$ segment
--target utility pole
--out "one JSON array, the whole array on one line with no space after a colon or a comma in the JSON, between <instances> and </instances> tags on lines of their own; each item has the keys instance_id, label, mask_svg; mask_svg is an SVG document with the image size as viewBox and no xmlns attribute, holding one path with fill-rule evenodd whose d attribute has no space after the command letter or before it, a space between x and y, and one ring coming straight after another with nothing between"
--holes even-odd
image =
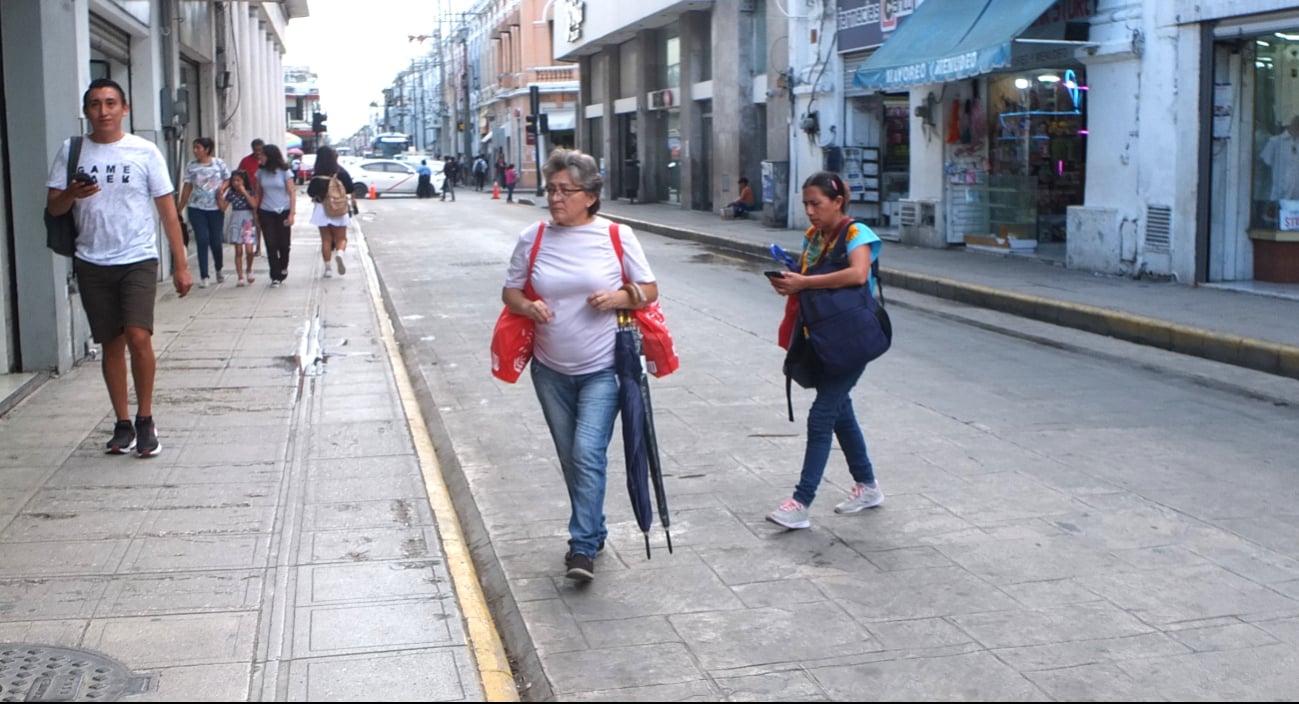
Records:
<instances>
[{"instance_id":1,"label":"utility pole","mask_svg":"<svg viewBox=\"0 0 1299 704\"><path fill-rule=\"evenodd\" d=\"M534 83L529 89L530 97L530 120L532 124L535 155L536 179L536 196L541 198L544 194L544 187L542 175L542 164L541 159L542 149L541 145L542 137L540 126L540 108L539 87Z\"/></svg>"}]
</instances>

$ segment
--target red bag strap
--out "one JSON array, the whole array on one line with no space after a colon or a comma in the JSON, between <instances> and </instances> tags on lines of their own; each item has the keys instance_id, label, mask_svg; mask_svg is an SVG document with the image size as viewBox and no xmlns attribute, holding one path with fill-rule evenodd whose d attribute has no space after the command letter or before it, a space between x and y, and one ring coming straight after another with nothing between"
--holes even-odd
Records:
<instances>
[{"instance_id":1,"label":"red bag strap","mask_svg":"<svg viewBox=\"0 0 1299 704\"><path fill-rule=\"evenodd\" d=\"M530 254L524 290L525 297L531 300L535 300L539 297L537 297L531 283L531 276L541 243L545 227L544 221L539 224L537 233Z\"/></svg>"},{"instance_id":2,"label":"red bag strap","mask_svg":"<svg viewBox=\"0 0 1299 704\"><path fill-rule=\"evenodd\" d=\"M627 276L623 259L623 250L619 232L619 224L615 222L610 225L609 230L613 246L617 257L618 257L624 283L628 283L629 281Z\"/></svg>"}]
</instances>

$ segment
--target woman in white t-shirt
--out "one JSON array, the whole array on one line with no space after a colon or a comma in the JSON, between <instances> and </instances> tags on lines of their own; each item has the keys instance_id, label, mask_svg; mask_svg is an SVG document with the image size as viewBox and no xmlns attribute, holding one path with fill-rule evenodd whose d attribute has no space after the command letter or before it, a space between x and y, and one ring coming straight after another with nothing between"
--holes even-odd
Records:
<instances>
[{"instance_id":1,"label":"woman in white t-shirt","mask_svg":"<svg viewBox=\"0 0 1299 704\"><path fill-rule=\"evenodd\" d=\"M571 502L569 550L565 557L568 578L586 582L593 578L595 557L608 535L603 509L607 474L607 453L618 411L618 383L613 369L617 311L645 307L658 298L657 284L639 242L629 227L619 228L624 257L620 263L611 239L609 220L597 216L603 182L594 158L574 150L555 149L543 167L551 222L532 225L521 234L512 255L502 296L510 310L537 322L531 376L559 457ZM533 245L539 235L542 239L529 278L538 298L530 301L524 292ZM636 287L623 286L623 267L629 280L636 283L641 296L635 296Z\"/></svg>"},{"instance_id":2,"label":"woman in white t-shirt","mask_svg":"<svg viewBox=\"0 0 1299 704\"><path fill-rule=\"evenodd\" d=\"M192 144L194 158L185 168L184 183L178 204L178 210L185 213L193 232L196 244L200 274L200 289L209 286L209 264L208 259L210 251L217 284L223 282L223 239L224 213L218 203L218 195L224 188L230 176L230 171L222 160L213 155L214 141L207 137L197 137Z\"/></svg>"}]
</instances>

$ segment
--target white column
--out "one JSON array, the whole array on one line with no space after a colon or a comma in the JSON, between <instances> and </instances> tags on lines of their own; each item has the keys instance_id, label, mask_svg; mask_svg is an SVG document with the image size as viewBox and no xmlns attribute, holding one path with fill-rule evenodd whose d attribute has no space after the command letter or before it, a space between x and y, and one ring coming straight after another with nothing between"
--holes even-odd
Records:
<instances>
[{"instance_id":1,"label":"white column","mask_svg":"<svg viewBox=\"0 0 1299 704\"><path fill-rule=\"evenodd\" d=\"M248 143L257 136L254 132L252 110L255 69L253 65L249 27L249 7L247 2L239 2L232 10L231 16L236 38L236 44L239 78L238 104L236 109L242 147L246 147Z\"/></svg>"}]
</instances>

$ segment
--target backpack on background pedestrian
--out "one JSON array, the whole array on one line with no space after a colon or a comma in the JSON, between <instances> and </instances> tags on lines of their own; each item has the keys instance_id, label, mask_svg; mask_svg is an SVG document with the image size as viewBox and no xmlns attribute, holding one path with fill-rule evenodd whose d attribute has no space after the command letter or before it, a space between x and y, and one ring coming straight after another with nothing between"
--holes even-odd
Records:
<instances>
[{"instance_id":1,"label":"backpack on background pedestrian","mask_svg":"<svg viewBox=\"0 0 1299 704\"><path fill-rule=\"evenodd\" d=\"M307 194L315 204L311 218L311 224L319 228L321 237L321 253L324 264L323 278L330 278L333 274L332 265L336 266L339 276L347 273L344 254L347 247L347 232L350 221L350 213L354 204L350 202L354 184L350 174L338 162L337 151L331 147L322 147L318 152L313 176L307 188Z\"/></svg>"},{"instance_id":2,"label":"backpack on background pedestrian","mask_svg":"<svg viewBox=\"0 0 1299 704\"><path fill-rule=\"evenodd\" d=\"M72 212L78 229L72 266L93 338L102 346L101 370L116 421L105 449L108 454L126 454L133 449L140 458L154 457L162 451L152 406L157 364L152 340L161 254L157 242L157 227L160 220L172 255L172 283L179 297L187 296L192 287L169 168L161 152L152 142L124 131L122 124L130 109L124 90L117 82L102 77L91 82L83 96L83 113L93 132L82 140L76 175L69 183L67 169L71 139L65 142L53 161L47 180L47 210L54 218ZM129 411L131 380L134 384L137 412L133 423Z\"/></svg>"},{"instance_id":3,"label":"backpack on background pedestrian","mask_svg":"<svg viewBox=\"0 0 1299 704\"><path fill-rule=\"evenodd\" d=\"M484 189L488 167L486 159L480 155L475 160L472 167L475 183L475 189L480 192Z\"/></svg>"},{"instance_id":4,"label":"backpack on background pedestrian","mask_svg":"<svg viewBox=\"0 0 1299 704\"><path fill-rule=\"evenodd\" d=\"M782 502L766 519L787 529L810 528L810 508L823 477L833 439L837 438L855 484L848 497L834 508L837 514L854 513L883 504L884 496L877 483L862 430L854 412L850 393L865 370L866 362L852 368L831 373L823 369L811 373L799 382L816 388L816 395L808 414L807 436L801 473L792 497ZM805 233L802 253L797 270L774 272L768 277L773 289L782 296L798 296L805 291L866 286L876 287L871 264L879 258L881 243L877 235L862 223L847 221L848 189L842 178L829 172L818 172L807 179L801 192L804 208L811 225ZM782 337L788 327L794 337L789 343L792 355L795 345L805 345L803 319L797 318L792 325L782 324ZM844 251L841 269L822 266L823 260L831 263L830 254Z\"/></svg>"}]
</instances>

